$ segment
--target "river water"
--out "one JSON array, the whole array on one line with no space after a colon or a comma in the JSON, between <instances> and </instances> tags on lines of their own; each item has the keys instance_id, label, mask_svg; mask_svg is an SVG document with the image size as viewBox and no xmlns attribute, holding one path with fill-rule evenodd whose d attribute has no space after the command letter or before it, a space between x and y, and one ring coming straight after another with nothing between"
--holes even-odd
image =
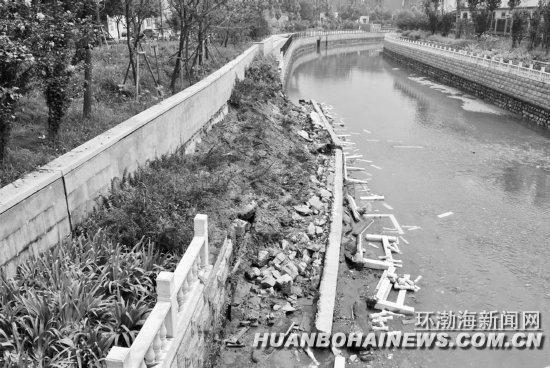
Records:
<instances>
[{"instance_id":1,"label":"river water","mask_svg":"<svg viewBox=\"0 0 550 368\"><path fill-rule=\"evenodd\" d=\"M448 87L436 84L384 58L379 51L366 51L323 56L296 66L288 79L286 90L291 100L314 99L332 106L332 114L346 123L340 134L350 134L359 154L372 163L356 161L355 165L367 168L367 172L357 172L356 177L370 180L369 186L373 193L384 195L386 203L392 210L377 204L378 211L393 213L401 225L418 226L422 229L406 231L405 238L410 244L401 243L403 272L423 276L413 307L424 312L541 311L543 331L550 331L550 134L530 125L521 118ZM385 367L550 367L550 340L542 350L432 349L424 351L398 350L384 353L392 358L382 361ZM454 214L440 218L446 211Z\"/></svg>"}]
</instances>

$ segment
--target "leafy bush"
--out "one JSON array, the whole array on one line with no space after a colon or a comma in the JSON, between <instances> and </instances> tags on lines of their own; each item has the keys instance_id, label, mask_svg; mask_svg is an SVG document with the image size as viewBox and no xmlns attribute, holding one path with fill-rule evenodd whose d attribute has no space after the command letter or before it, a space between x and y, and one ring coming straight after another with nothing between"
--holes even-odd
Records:
<instances>
[{"instance_id":1,"label":"leafy bush","mask_svg":"<svg viewBox=\"0 0 550 368\"><path fill-rule=\"evenodd\" d=\"M427 19L426 15L421 13L406 10L398 13L397 15L397 19L396 23L399 28L405 30L426 29L428 28Z\"/></svg>"},{"instance_id":2,"label":"leafy bush","mask_svg":"<svg viewBox=\"0 0 550 368\"><path fill-rule=\"evenodd\" d=\"M521 42L525 35L528 15L525 11L519 10L514 10L512 14L512 22L511 31L512 43L512 47L518 46Z\"/></svg>"},{"instance_id":3,"label":"leafy bush","mask_svg":"<svg viewBox=\"0 0 550 368\"><path fill-rule=\"evenodd\" d=\"M239 106L241 104L243 99L252 98L261 101L266 101L274 96L276 91L280 90L281 84L279 74L273 62L267 62L264 60L260 60L252 63L245 73L245 79L235 86L229 101L229 103L235 106Z\"/></svg>"},{"instance_id":4,"label":"leafy bush","mask_svg":"<svg viewBox=\"0 0 550 368\"><path fill-rule=\"evenodd\" d=\"M124 251L109 239L104 232L98 231L89 238L79 237L60 245L20 266L16 279L0 278L0 365L8 367L23 366L49 366L100 367L102 359L112 345L129 346L135 338L148 313L154 304L155 276L159 269L174 269L173 257L161 255L150 243L140 242L128 251Z\"/></svg>"},{"instance_id":5,"label":"leafy bush","mask_svg":"<svg viewBox=\"0 0 550 368\"><path fill-rule=\"evenodd\" d=\"M451 13L446 13L440 18L438 28L439 32L440 31L442 36L447 36L451 30L456 19L455 14Z\"/></svg>"},{"instance_id":6,"label":"leafy bush","mask_svg":"<svg viewBox=\"0 0 550 368\"><path fill-rule=\"evenodd\" d=\"M284 31L289 32L299 32L304 31L308 29L311 23L307 20L294 20L287 23L284 28Z\"/></svg>"}]
</instances>

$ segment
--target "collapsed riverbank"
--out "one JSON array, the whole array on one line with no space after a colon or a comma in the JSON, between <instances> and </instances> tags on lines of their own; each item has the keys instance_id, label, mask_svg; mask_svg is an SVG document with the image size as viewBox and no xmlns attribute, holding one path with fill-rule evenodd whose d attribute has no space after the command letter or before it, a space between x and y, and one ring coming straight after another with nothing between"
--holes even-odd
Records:
<instances>
[{"instance_id":1,"label":"collapsed riverbank","mask_svg":"<svg viewBox=\"0 0 550 368\"><path fill-rule=\"evenodd\" d=\"M7 349L0 362L10 364L24 359L37 364L70 364L77 360L95 364L102 361L112 345L130 346L155 302L155 280L159 271L172 271L192 238L192 219L198 212L208 216L211 253L216 254L226 236L234 236L234 261L229 279L231 284L226 328L213 333L206 331L209 343L230 337L232 325L278 326L287 322L287 314L299 315L302 309L312 311L321 274L332 193L327 183L331 182L331 146L324 128L312 124L308 115L310 108L295 106L284 97L275 60L257 60L246 72L246 78L236 84L229 103L229 112L223 121L214 126L191 155L180 152L154 161L134 174L113 181L110 194L101 199L102 206L78 228L74 239L22 264L15 279L2 278L1 286L0 325L3 345ZM48 327L58 332L49 337L26 326L33 321L40 321L48 315ZM235 221L249 230L244 234L229 234ZM261 305L268 306L269 314L255 307ZM40 308L32 308L32 301L40 301ZM40 346L45 346L40 355L34 354ZM215 355L214 344L209 344L211 354ZM62 303L68 297L75 303ZM88 298L78 297L84 292Z\"/></svg>"}]
</instances>

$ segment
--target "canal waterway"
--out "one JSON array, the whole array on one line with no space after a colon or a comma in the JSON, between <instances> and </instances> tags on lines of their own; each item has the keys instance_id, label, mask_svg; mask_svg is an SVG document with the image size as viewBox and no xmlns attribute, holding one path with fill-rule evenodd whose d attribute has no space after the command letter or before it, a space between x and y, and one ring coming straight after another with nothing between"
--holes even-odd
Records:
<instances>
[{"instance_id":1,"label":"canal waterway","mask_svg":"<svg viewBox=\"0 0 550 368\"><path fill-rule=\"evenodd\" d=\"M291 100L314 99L332 106L332 114L345 123L340 134L349 134L359 153L372 163L358 161L353 165L366 167L366 172L358 172L355 177L370 180L369 186L373 193L384 195L386 206L377 205L377 211L393 213L401 225L421 227L403 235L410 244L401 244L403 268L400 272L424 276L419 284L422 288L411 301L416 310L430 312L541 311L543 332L550 330L550 133L532 126L519 117L453 89L436 83L382 57L380 48L376 51L370 50L330 56L319 55L316 59L296 66L288 78L286 90ZM383 365L389 367L464 367L505 368L550 366L550 340L542 350L433 349L387 351ZM442 218L437 216L448 212L453 213Z\"/></svg>"}]
</instances>

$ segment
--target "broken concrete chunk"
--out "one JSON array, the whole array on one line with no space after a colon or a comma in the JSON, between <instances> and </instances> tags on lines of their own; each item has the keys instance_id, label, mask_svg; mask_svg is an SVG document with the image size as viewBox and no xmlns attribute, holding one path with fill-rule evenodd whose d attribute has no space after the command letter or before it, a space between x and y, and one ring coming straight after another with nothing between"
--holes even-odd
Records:
<instances>
[{"instance_id":1,"label":"broken concrete chunk","mask_svg":"<svg viewBox=\"0 0 550 368\"><path fill-rule=\"evenodd\" d=\"M286 313L291 313L295 311L296 310L291 304L287 302L282 308L282 310Z\"/></svg>"},{"instance_id":2,"label":"broken concrete chunk","mask_svg":"<svg viewBox=\"0 0 550 368\"><path fill-rule=\"evenodd\" d=\"M306 216L310 215L312 211L311 210L308 205L296 205L298 206L293 206L294 210L299 214L305 216Z\"/></svg>"},{"instance_id":3,"label":"broken concrete chunk","mask_svg":"<svg viewBox=\"0 0 550 368\"><path fill-rule=\"evenodd\" d=\"M281 248L284 250L290 245L288 241L283 239L281 243Z\"/></svg>"},{"instance_id":4,"label":"broken concrete chunk","mask_svg":"<svg viewBox=\"0 0 550 368\"><path fill-rule=\"evenodd\" d=\"M284 253L280 252L280 254L279 252L275 258L274 257L273 263L275 266L276 267L281 267L284 263L288 262L288 258Z\"/></svg>"},{"instance_id":5,"label":"broken concrete chunk","mask_svg":"<svg viewBox=\"0 0 550 368\"><path fill-rule=\"evenodd\" d=\"M269 252L266 250L261 250L258 252L258 256L256 260L256 264L258 267L262 267L266 265L269 261Z\"/></svg>"},{"instance_id":6,"label":"broken concrete chunk","mask_svg":"<svg viewBox=\"0 0 550 368\"><path fill-rule=\"evenodd\" d=\"M253 219L258 205L256 201L252 201L241 209L239 211L237 214L238 218L247 221L251 222Z\"/></svg>"},{"instance_id":7,"label":"broken concrete chunk","mask_svg":"<svg viewBox=\"0 0 550 368\"><path fill-rule=\"evenodd\" d=\"M320 226L321 226L325 225L327 221L326 218L321 218L323 219L317 219L314 221L315 225Z\"/></svg>"},{"instance_id":8,"label":"broken concrete chunk","mask_svg":"<svg viewBox=\"0 0 550 368\"><path fill-rule=\"evenodd\" d=\"M291 284L293 283L293 279L290 275L286 274L285 274L276 279L276 285L280 287L284 286L286 284Z\"/></svg>"},{"instance_id":9,"label":"broken concrete chunk","mask_svg":"<svg viewBox=\"0 0 550 368\"><path fill-rule=\"evenodd\" d=\"M322 228L319 226L315 226L315 232L318 236L319 235L323 233L323 228Z\"/></svg>"},{"instance_id":10,"label":"broken concrete chunk","mask_svg":"<svg viewBox=\"0 0 550 368\"><path fill-rule=\"evenodd\" d=\"M308 202L311 206L312 207L318 210L322 210L324 207L324 205L322 201L316 196L314 196L310 198Z\"/></svg>"},{"instance_id":11,"label":"broken concrete chunk","mask_svg":"<svg viewBox=\"0 0 550 368\"><path fill-rule=\"evenodd\" d=\"M308 245L307 249L313 252L319 252L321 250L322 246L322 245L313 243L315 244L312 244Z\"/></svg>"},{"instance_id":12,"label":"broken concrete chunk","mask_svg":"<svg viewBox=\"0 0 550 368\"><path fill-rule=\"evenodd\" d=\"M321 198L325 200L327 200L332 197L332 193L326 189L322 188L323 189L320 189L318 193Z\"/></svg>"},{"instance_id":13,"label":"broken concrete chunk","mask_svg":"<svg viewBox=\"0 0 550 368\"><path fill-rule=\"evenodd\" d=\"M298 268L297 267L294 263L290 262L288 262L282 267L281 271L289 275L293 280L298 276L299 272Z\"/></svg>"},{"instance_id":14,"label":"broken concrete chunk","mask_svg":"<svg viewBox=\"0 0 550 368\"><path fill-rule=\"evenodd\" d=\"M304 221L304 218L297 213L295 212L293 212L292 215L292 220L302 222L300 221Z\"/></svg>"},{"instance_id":15,"label":"broken concrete chunk","mask_svg":"<svg viewBox=\"0 0 550 368\"><path fill-rule=\"evenodd\" d=\"M311 123L315 125L322 126L324 125L321 123L321 119L319 115L314 111L312 111L309 116L311 120Z\"/></svg>"},{"instance_id":16,"label":"broken concrete chunk","mask_svg":"<svg viewBox=\"0 0 550 368\"><path fill-rule=\"evenodd\" d=\"M260 276L261 274L261 273L260 269L256 267L252 267L252 268L245 272L245 276L249 279L254 279Z\"/></svg>"},{"instance_id":17,"label":"broken concrete chunk","mask_svg":"<svg viewBox=\"0 0 550 368\"><path fill-rule=\"evenodd\" d=\"M250 223L244 220L240 219L235 219L232 224L235 230L235 235L238 237L242 237L249 228L250 227Z\"/></svg>"},{"instance_id":18,"label":"broken concrete chunk","mask_svg":"<svg viewBox=\"0 0 550 368\"><path fill-rule=\"evenodd\" d=\"M276 284L276 280L270 275L265 277L261 280L261 286L264 288L271 288L275 286Z\"/></svg>"},{"instance_id":19,"label":"broken concrete chunk","mask_svg":"<svg viewBox=\"0 0 550 368\"><path fill-rule=\"evenodd\" d=\"M303 274L303 272L304 274L307 267L307 263L302 261L303 262L298 263L298 266L297 267L299 271L299 273Z\"/></svg>"},{"instance_id":20,"label":"broken concrete chunk","mask_svg":"<svg viewBox=\"0 0 550 368\"><path fill-rule=\"evenodd\" d=\"M308 226L308 235L313 236L316 234L316 229L315 225L311 222L310 223Z\"/></svg>"},{"instance_id":21,"label":"broken concrete chunk","mask_svg":"<svg viewBox=\"0 0 550 368\"><path fill-rule=\"evenodd\" d=\"M299 286L293 285L291 288L291 292L299 298L303 296L303 291L301 287Z\"/></svg>"},{"instance_id":22,"label":"broken concrete chunk","mask_svg":"<svg viewBox=\"0 0 550 368\"><path fill-rule=\"evenodd\" d=\"M310 141L311 141L311 140L308 133L303 130L299 130L301 131L298 131L298 135L305 139L305 140Z\"/></svg>"}]
</instances>

